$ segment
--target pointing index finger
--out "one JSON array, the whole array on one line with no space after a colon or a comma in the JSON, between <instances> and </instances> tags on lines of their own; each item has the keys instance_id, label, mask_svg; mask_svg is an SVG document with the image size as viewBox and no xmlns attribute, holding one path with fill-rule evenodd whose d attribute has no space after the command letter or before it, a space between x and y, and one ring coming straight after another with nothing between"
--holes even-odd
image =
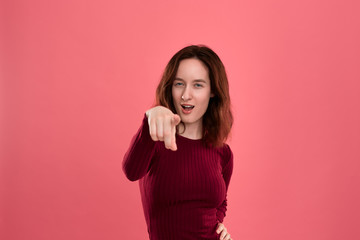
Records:
<instances>
[{"instance_id":1,"label":"pointing index finger","mask_svg":"<svg viewBox=\"0 0 360 240\"><path fill-rule=\"evenodd\" d=\"M171 150L175 151L177 150L176 137L176 126L178 123L179 118L178 120L175 114L172 120L171 137Z\"/></svg>"}]
</instances>

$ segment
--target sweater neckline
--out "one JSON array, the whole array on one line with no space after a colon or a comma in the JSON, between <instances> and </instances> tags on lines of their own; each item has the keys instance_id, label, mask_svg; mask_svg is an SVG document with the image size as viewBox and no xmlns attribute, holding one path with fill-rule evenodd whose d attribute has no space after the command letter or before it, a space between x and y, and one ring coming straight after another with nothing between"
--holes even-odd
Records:
<instances>
[{"instance_id":1,"label":"sweater neckline","mask_svg":"<svg viewBox=\"0 0 360 240\"><path fill-rule=\"evenodd\" d=\"M175 134L181 139L192 142L200 142L203 140L201 139L193 139L185 137L177 133Z\"/></svg>"}]
</instances>

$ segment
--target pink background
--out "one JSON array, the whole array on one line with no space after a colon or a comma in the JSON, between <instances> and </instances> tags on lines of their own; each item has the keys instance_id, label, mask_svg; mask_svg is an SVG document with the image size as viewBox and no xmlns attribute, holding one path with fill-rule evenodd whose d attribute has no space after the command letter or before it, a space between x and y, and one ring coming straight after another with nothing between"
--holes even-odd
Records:
<instances>
[{"instance_id":1,"label":"pink background","mask_svg":"<svg viewBox=\"0 0 360 240\"><path fill-rule=\"evenodd\" d=\"M232 138L229 143L234 153L235 166L228 194L228 211L225 223L234 240L329 240L360 239L360 123L360 1L327 0L321 1L254 0L232 1L117 1L113 0L83 1L12 0L0 2L2 20L1 31L1 138L2 144L0 194L0 238L5 240L122 239L147 239L147 234L137 182L128 182L121 169L122 158L146 111L152 104L157 84L167 62L174 53L186 45L202 43L214 49L222 59L228 72L235 121Z\"/></svg>"}]
</instances>

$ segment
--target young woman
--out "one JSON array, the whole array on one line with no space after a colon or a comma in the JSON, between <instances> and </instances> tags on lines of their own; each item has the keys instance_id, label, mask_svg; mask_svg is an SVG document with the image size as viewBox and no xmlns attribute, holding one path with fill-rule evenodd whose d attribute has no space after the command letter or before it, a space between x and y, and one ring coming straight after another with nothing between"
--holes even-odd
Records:
<instances>
[{"instance_id":1,"label":"young woman","mask_svg":"<svg viewBox=\"0 0 360 240\"><path fill-rule=\"evenodd\" d=\"M230 108L230 102L228 82L224 66L217 54L207 47L202 45L192 45L182 49L173 56L167 65L156 91L156 105L145 112L141 126L131 141L130 146L123 159L123 170L128 179L132 181L139 180L142 203L150 240L194 240L204 239L213 240L217 239L226 240L231 239L223 223L227 208L227 192L233 168L233 155L229 146L225 142L231 130L233 118Z\"/></svg>"}]
</instances>

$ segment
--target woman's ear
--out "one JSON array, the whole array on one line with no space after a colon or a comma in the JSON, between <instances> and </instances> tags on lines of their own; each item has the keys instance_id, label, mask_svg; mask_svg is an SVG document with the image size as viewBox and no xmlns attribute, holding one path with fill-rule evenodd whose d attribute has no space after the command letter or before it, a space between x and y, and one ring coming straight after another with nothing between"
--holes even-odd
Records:
<instances>
[{"instance_id":1,"label":"woman's ear","mask_svg":"<svg viewBox=\"0 0 360 240\"><path fill-rule=\"evenodd\" d=\"M210 96L211 98L215 96L212 92Z\"/></svg>"}]
</instances>

